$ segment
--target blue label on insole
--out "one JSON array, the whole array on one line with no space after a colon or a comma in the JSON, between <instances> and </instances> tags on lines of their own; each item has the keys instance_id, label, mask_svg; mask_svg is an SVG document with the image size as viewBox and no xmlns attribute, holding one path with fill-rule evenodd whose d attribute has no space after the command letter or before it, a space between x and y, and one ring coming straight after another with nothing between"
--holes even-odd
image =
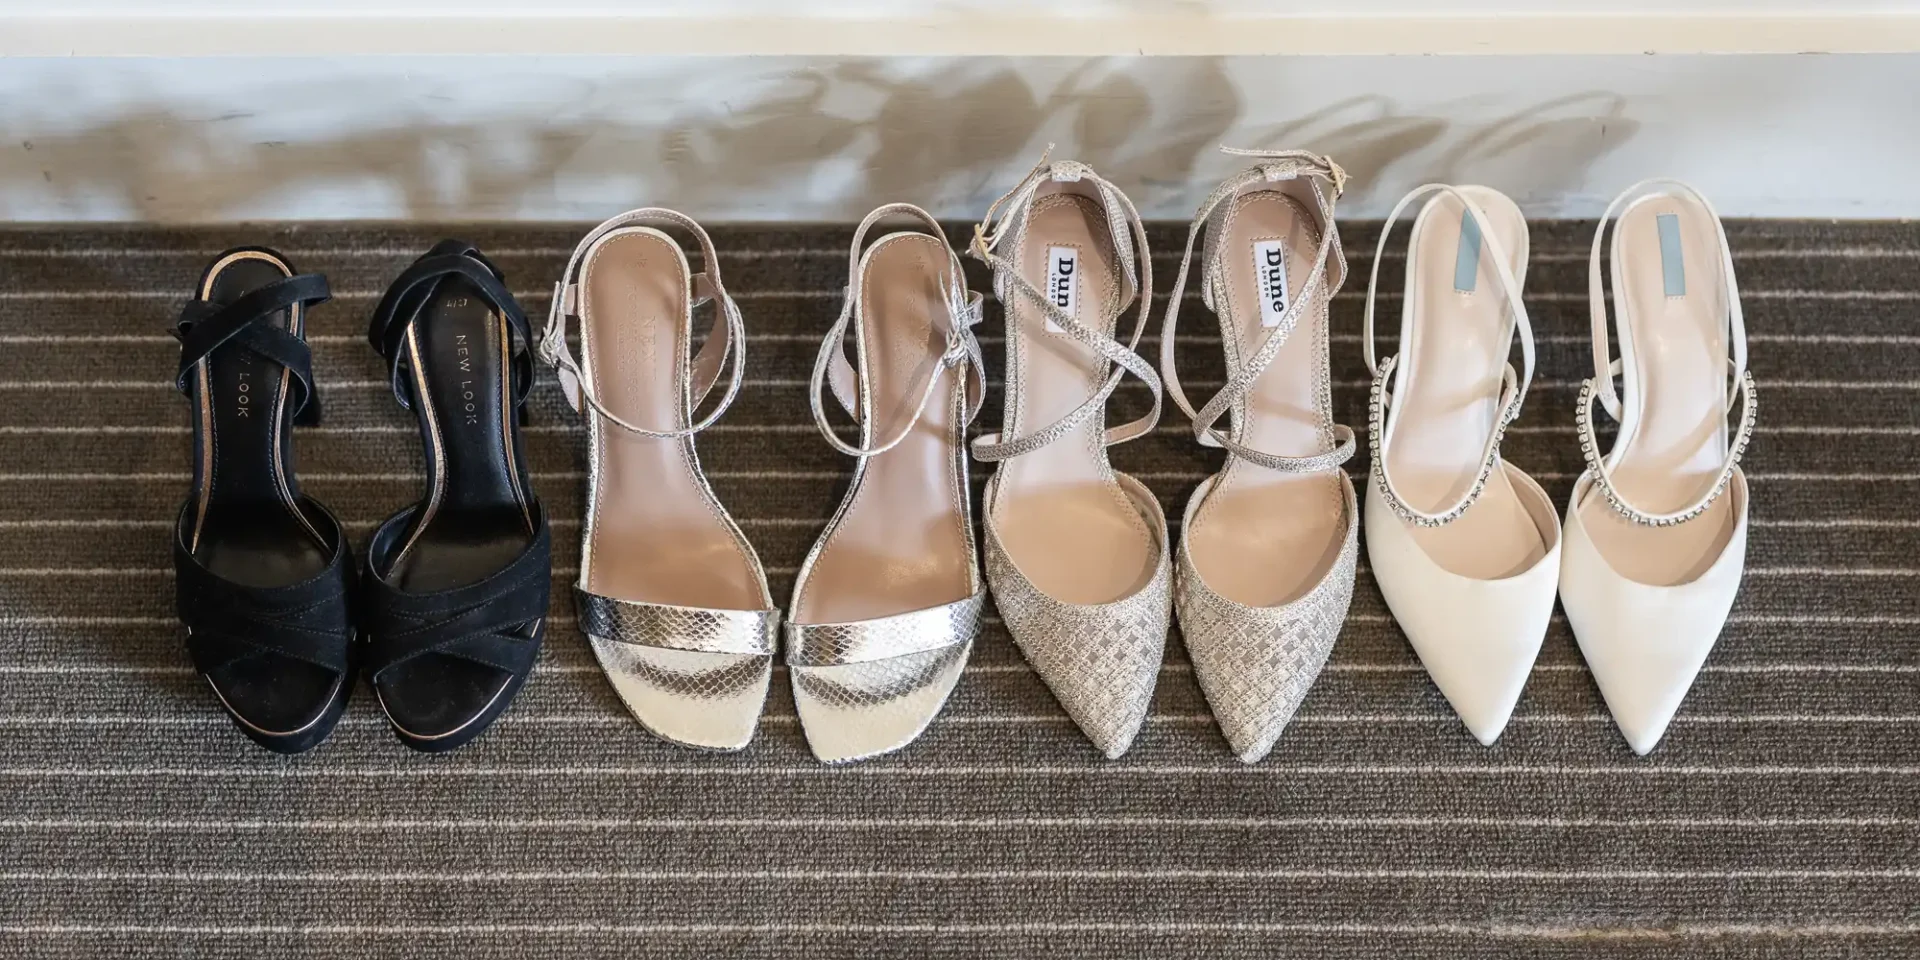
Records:
<instances>
[{"instance_id":1,"label":"blue label on insole","mask_svg":"<svg viewBox=\"0 0 1920 960\"><path fill-rule=\"evenodd\" d=\"M1476 289L1482 239L1479 224L1467 210L1462 209L1458 250L1456 258L1454 284L1457 292L1471 293Z\"/></svg>"},{"instance_id":2,"label":"blue label on insole","mask_svg":"<svg viewBox=\"0 0 1920 960\"><path fill-rule=\"evenodd\" d=\"M1665 295L1669 297L1677 297L1686 295L1686 279L1679 225L1677 215L1671 214L1659 214L1656 219L1660 245Z\"/></svg>"}]
</instances>

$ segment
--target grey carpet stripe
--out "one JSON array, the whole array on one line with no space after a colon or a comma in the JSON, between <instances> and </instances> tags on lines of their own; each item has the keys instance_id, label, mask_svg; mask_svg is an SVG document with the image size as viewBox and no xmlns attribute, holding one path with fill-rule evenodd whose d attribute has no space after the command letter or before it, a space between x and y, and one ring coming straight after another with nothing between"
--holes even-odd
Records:
<instances>
[{"instance_id":1,"label":"grey carpet stripe","mask_svg":"<svg viewBox=\"0 0 1920 960\"><path fill-rule=\"evenodd\" d=\"M1920 554L1919 231L1904 223L1731 222L1763 405L1749 464L1756 500L1747 585L1725 636L1656 757L1636 760L1618 739L1563 620L1556 619L1512 726L1494 749L1475 745L1424 676L1365 573L1334 659L1268 763L1248 768L1226 756L1175 635L1147 729L1124 761L1097 761L994 620L946 715L906 754L847 770L822 770L807 755L781 671L755 746L736 756L691 755L654 741L630 721L581 641L567 599L585 471L579 422L546 379L533 394L528 456L556 525L556 621L536 675L497 730L459 755L428 760L403 752L365 696L319 752L291 761L264 756L226 728L182 655L172 617L165 527L186 487L184 404L170 392L173 312L208 256L241 242L274 245L346 294L310 316L327 424L297 438L304 484L359 533L419 492L413 425L386 396L380 364L360 339L373 296L442 230L413 223L176 227L99 225L0 229L0 922L0 954L46 956L837 956L1788 957L1897 956L1920 950L1912 909L1920 888ZM727 285L741 296L750 332L748 389L699 448L720 492L760 550L778 595L838 497L848 465L813 434L803 384L844 278L844 226L718 227ZM1586 223L1536 223L1529 306L1540 341L1540 382L1505 450L1562 501L1581 465L1569 427L1573 392L1587 372ZM493 253L535 314L584 224L470 224L448 229ZM1216 463L1172 413L1153 437L1115 451L1116 466L1146 478L1173 514ZM1343 226L1354 274L1334 308L1336 412L1358 423L1365 391L1356 333L1376 223ZM1224 375L1211 317L1194 305L1178 348L1184 378L1203 394ZM1184 228L1154 224L1156 283L1167 288ZM1129 386L1116 417L1142 409L1145 394ZM998 309L982 337L998 367Z\"/></svg>"}]
</instances>

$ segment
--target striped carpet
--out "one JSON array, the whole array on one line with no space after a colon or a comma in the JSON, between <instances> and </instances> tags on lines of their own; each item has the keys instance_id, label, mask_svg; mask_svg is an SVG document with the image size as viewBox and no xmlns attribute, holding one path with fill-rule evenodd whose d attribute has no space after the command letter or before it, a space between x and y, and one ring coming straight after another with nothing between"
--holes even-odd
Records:
<instances>
[{"instance_id":1,"label":"striped carpet","mask_svg":"<svg viewBox=\"0 0 1920 960\"><path fill-rule=\"evenodd\" d=\"M1360 957L1884 957L1920 955L1920 326L1915 317L1920 229L1908 224L1732 223L1762 401L1761 429L1748 460L1755 502L1747 584L1726 633L1660 750L1637 760L1613 728L1560 617L1505 739L1484 749L1466 734L1413 659L1363 568L1346 633L1292 728L1266 763L1243 767L1225 751L1178 646L1172 643L1149 725L1123 761L1099 761L993 621L943 719L901 756L826 770L806 753L781 673L757 743L735 757L688 754L648 738L625 713L575 630L563 586L573 580L583 483L582 431L549 378L535 391L527 433L537 485L556 519L555 626L542 663L511 713L470 749L435 759L405 751L362 696L330 742L301 759L270 757L233 732L187 664L173 619L166 527L188 481L185 403L172 392L171 317L206 259L229 244L267 243L331 277L336 297L310 320L328 422L299 436L301 479L359 535L417 493L418 444L361 332L386 281L443 231L419 226L38 227L0 231L0 956L354 957L1079 956ZM717 238L751 330L748 384L732 413L699 441L716 486L759 547L782 598L849 465L815 435L803 384L843 282L845 226L720 229ZM1505 450L1563 499L1579 464L1570 407L1588 361L1584 223L1536 225L1530 301L1540 341L1540 377ZM495 257L534 314L583 225L459 226ZM1198 450L1174 413L1156 435L1114 454L1176 508L1220 455ZM1357 281L1336 303L1336 398L1347 423L1363 420ZM1223 375L1204 313L1181 346L1189 379L1204 391ZM1358 282L1374 228L1348 227ZM1001 345L996 313L982 337L995 367ZM1158 249L1178 250L1178 227L1159 227ZM1154 258L1164 290L1174 264Z\"/></svg>"}]
</instances>

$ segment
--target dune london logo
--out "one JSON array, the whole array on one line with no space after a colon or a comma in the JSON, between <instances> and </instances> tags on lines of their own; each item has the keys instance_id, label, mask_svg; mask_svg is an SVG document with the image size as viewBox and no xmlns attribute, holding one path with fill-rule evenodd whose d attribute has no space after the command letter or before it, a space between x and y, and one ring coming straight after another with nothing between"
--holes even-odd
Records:
<instances>
[{"instance_id":1,"label":"dune london logo","mask_svg":"<svg viewBox=\"0 0 1920 960\"><path fill-rule=\"evenodd\" d=\"M1278 326L1287 311L1289 293L1284 244L1280 241L1259 241L1254 246L1254 266L1260 293L1260 304L1263 327Z\"/></svg>"},{"instance_id":2,"label":"dune london logo","mask_svg":"<svg viewBox=\"0 0 1920 960\"><path fill-rule=\"evenodd\" d=\"M1048 271L1045 293L1054 306L1070 317L1077 315L1077 288L1076 277L1078 253L1077 248L1053 246L1048 248ZM1050 332L1065 332L1049 314L1045 328Z\"/></svg>"}]
</instances>

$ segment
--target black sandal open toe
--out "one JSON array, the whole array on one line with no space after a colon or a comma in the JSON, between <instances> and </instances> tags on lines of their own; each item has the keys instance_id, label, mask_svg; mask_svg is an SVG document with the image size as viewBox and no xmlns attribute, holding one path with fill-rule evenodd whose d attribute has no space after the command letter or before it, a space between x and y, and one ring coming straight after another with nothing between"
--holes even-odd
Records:
<instances>
[{"instance_id":1,"label":"black sandal open toe","mask_svg":"<svg viewBox=\"0 0 1920 960\"><path fill-rule=\"evenodd\" d=\"M240 248L221 254L206 269L176 328L182 347L176 385L193 403L193 488L177 519L174 546L178 615L187 628L188 654L239 728L256 742L279 753L301 753L327 737L344 709L352 684L349 585L354 578L350 548L338 521L319 504L299 494L292 453L292 424L317 422L319 409L303 329L305 309L329 298L324 276L296 274L283 257L265 248Z\"/></svg>"},{"instance_id":2,"label":"black sandal open toe","mask_svg":"<svg viewBox=\"0 0 1920 960\"><path fill-rule=\"evenodd\" d=\"M428 752L450 751L477 736L503 712L530 673L543 637L550 587L550 537L545 513L527 483L518 416L533 379L530 327L497 268L472 245L450 240L437 245L396 279L374 312L368 340L389 361L395 397L417 415L423 439L428 486L425 498L381 524L368 547L365 589L366 671L396 733L409 746Z\"/></svg>"}]
</instances>

